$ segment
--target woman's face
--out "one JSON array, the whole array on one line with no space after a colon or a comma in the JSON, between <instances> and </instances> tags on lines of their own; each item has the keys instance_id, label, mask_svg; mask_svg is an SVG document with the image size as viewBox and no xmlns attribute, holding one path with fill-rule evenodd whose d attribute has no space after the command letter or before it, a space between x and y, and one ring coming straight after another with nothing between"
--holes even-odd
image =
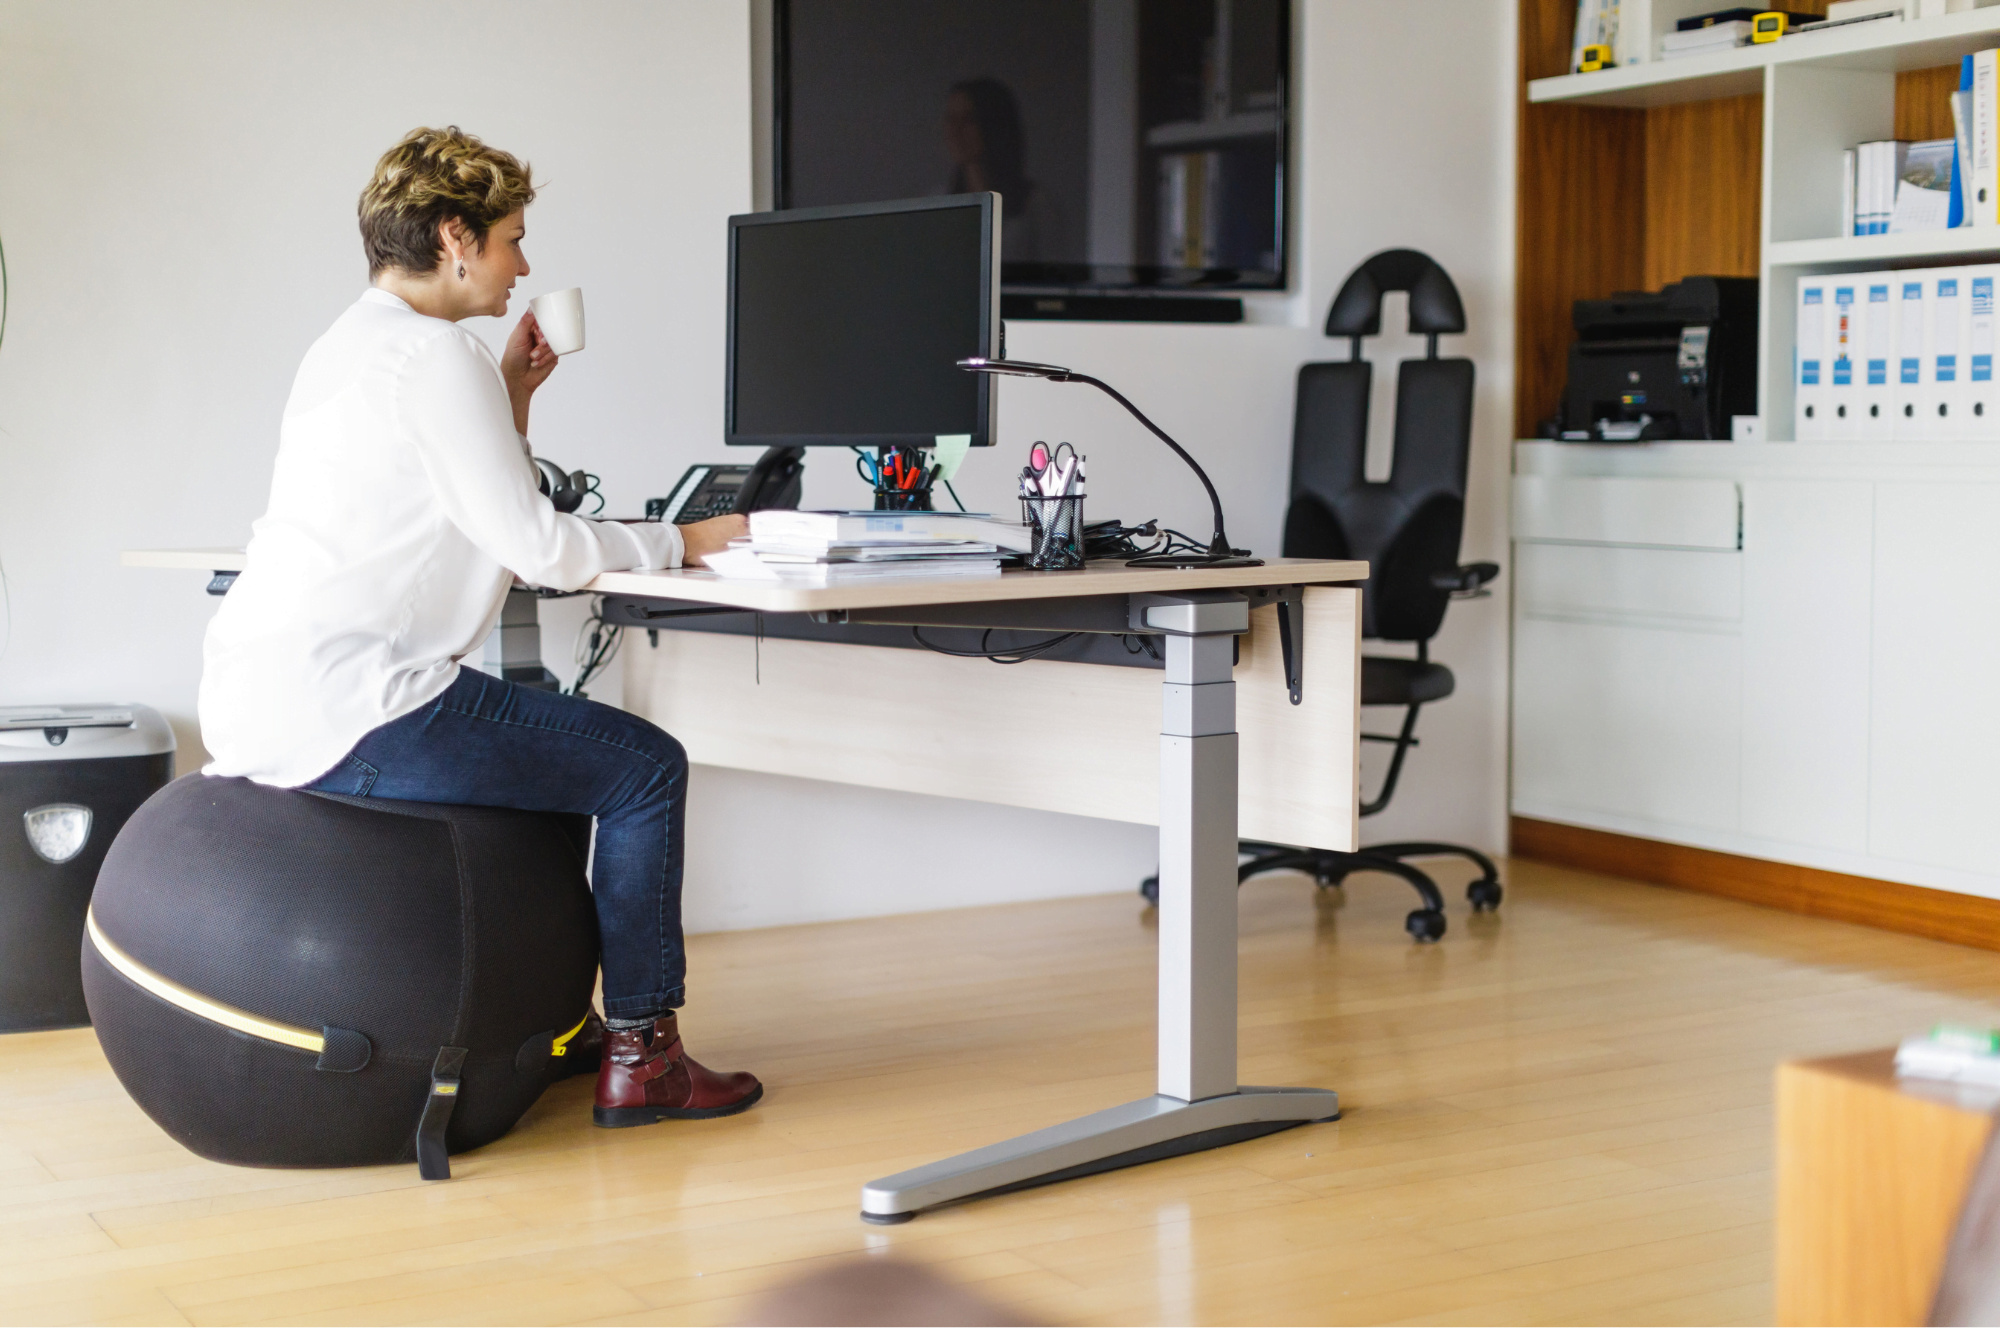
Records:
<instances>
[{"instance_id":1,"label":"woman's face","mask_svg":"<svg viewBox=\"0 0 2000 1328\"><path fill-rule=\"evenodd\" d=\"M522 245L525 230L524 209L502 219L490 229L483 247L471 242L458 243L458 258L453 258L451 242L446 245L445 281L448 288L457 287L463 292L460 302L468 311L463 316L481 315L502 316L506 313L511 291L517 279L531 272ZM458 261L463 260L466 274L462 283L457 276Z\"/></svg>"},{"instance_id":2,"label":"woman's face","mask_svg":"<svg viewBox=\"0 0 2000 1328\"><path fill-rule=\"evenodd\" d=\"M970 96L961 91L951 93L947 99L944 118L945 140L948 154L953 165L962 167L981 161L985 154L985 146Z\"/></svg>"}]
</instances>

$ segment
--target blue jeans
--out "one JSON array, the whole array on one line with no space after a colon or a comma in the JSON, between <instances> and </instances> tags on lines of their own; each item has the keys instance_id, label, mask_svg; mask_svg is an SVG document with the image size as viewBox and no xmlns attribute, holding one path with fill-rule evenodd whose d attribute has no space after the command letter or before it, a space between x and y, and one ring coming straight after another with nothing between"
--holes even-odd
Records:
<instances>
[{"instance_id":1,"label":"blue jeans","mask_svg":"<svg viewBox=\"0 0 2000 1328\"><path fill-rule=\"evenodd\" d=\"M683 1004L686 963L680 915L688 759L677 740L636 715L596 702L513 684L464 666L453 684L437 699L366 734L344 760L306 789L365 797L588 814L597 818L591 881L600 925L604 1006L609 1019L649 1019Z\"/></svg>"}]
</instances>

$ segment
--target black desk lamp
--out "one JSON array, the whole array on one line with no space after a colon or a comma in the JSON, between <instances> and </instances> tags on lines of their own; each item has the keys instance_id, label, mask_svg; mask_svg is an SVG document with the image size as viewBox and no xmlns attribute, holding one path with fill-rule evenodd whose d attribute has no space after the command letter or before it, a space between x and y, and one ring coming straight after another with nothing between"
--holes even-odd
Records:
<instances>
[{"instance_id":1,"label":"black desk lamp","mask_svg":"<svg viewBox=\"0 0 2000 1328\"><path fill-rule=\"evenodd\" d=\"M1187 464L1202 482L1212 505L1215 529L1207 552L1190 554L1158 554L1131 560L1129 566L1195 567L1260 566L1263 560L1249 557L1249 551L1233 549L1225 533L1223 511L1214 486L1195 459L1120 393L1099 379L1061 367L1029 362L974 357L957 361L958 368L971 372L1041 378L1056 382L1082 382L1096 387L1118 402Z\"/></svg>"}]
</instances>

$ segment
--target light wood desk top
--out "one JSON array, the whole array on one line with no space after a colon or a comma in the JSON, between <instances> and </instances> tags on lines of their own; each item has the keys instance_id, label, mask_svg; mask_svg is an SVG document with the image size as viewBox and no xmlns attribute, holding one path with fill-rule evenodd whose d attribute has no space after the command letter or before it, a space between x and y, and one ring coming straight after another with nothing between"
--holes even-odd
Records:
<instances>
[{"instance_id":1,"label":"light wood desk top","mask_svg":"<svg viewBox=\"0 0 2000 1328\"><path fill-rule=\"evenodd\" d=\"M1006 572L997 577L882 579L831 587L813 587L758 580L728 579L701 569L608 572L581 588L584 592L680 599L772 613L799 612L1119 594L1156 593L1292 584L1356 583L1368 578L1368 565L1362 561L1274 558L1257 567L1189 568L1136 568L1105 562L1072 572ZM215 571L241 570L245 562L242 549L127 550L120 558L125 566Z\"/></svg>"}]
</instances>

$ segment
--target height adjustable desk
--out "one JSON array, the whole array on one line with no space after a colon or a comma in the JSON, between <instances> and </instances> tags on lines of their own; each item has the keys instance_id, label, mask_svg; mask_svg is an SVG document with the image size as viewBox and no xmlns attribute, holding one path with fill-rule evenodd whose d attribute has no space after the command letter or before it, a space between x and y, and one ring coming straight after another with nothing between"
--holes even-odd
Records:
<instances>
[{"instance_id":1,"label":"height adjustable desk","mask_svg":"<svg viewBox=\"0 0 2000 1328\"><path fill-rule=\"evenodd\" d=\"M1150 635L1163 641L1165 669L1159 688L1158 804L1159 850L1158 1082L1154 1095L870 1182L862 1188L862 1217L894 1224L940 1204L1197 1151L1339 1116L1338 1095L1326 1089L1240 1086L1237 1081L1237 863L1239 778L1237 638L1255 631L1263 646L1243 653L1263 659L1255 703L1272 727L1293 709L1287 690L1302 681L1318 723L1317 755L1346 796L1316 828L1314 847L1350 850L1355 845L1354 776L1358 761L1359 589L1367 564L1349 561L1275 559L1260 567L1138 569L1109 564L1058 573L1012 572L984 579L883 581L818 589L722 578L700 570L607 572L584 589L620 599L631 622L659 622L728 610L809 615L826 622ZM1042 668L1117 674L1121 694L1152 680L1139 670L1056 664L997 669L987 663L883 650L881 656L913 656L932 668L964 669L962 690L977 700L983 682ZM219 550L128 554L127 564L227 570L242 564ZM1003 721L1058 738L1082 715L1054 707L1008 714ZM1275 668L1271 637L1279 615L1289 616L1287 668Z\"/></svg>"}]
</instances>

